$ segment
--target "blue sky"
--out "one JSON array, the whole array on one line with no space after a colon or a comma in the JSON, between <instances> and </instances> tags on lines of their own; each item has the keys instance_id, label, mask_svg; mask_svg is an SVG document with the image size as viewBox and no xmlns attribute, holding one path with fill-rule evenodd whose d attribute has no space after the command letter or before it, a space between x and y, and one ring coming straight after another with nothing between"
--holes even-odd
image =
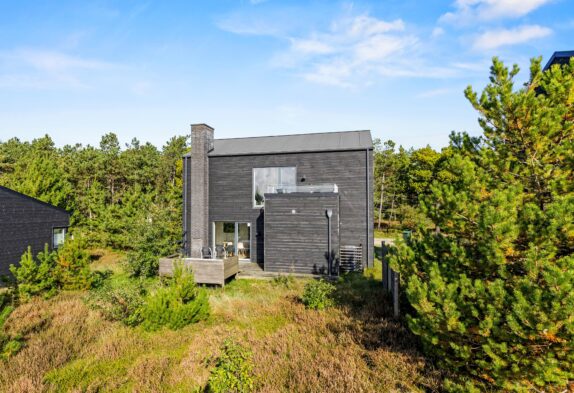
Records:
<instances>
[{"instance_id":1,"label":"blue sky","mask_svg":"<svg viewBox=\"0 0 574 393\"><path fill-rule=\"evenodd\" d=\"M216 128L216 138L363 129L371 129L374 137L393 140L405 146L445 146L451 130L480 133L475 114L461 92L469 84L479 89L486 83L491 56L498 56L508 63L518 63L526 74L529 58L542 55L545 61L556 50L574 50L574 0L536 0L362 1L348 2L326 1L233 0L209 1L4 1L0 3L0 141L16 136L27 141L49 132L59 146L76 142L97 144L102 134L115 131L124 143L134 137L161 146L170 136L189 133L189 123L205 122Z\"/></svg>"}]
</instances>

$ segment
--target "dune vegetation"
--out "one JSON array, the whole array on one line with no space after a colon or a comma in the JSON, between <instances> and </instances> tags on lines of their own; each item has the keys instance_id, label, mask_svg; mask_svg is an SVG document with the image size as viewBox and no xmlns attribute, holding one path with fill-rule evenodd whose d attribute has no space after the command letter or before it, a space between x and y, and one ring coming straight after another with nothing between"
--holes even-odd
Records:
<instances>
[{"instance_id":1,"label":"dune vegetation","mask_svg":"<svg viewBox=\"0 0 574 393\"><path fill-rule=\"evenodd\" d=\"M187 392L214 391L223 352L231 346L240 352L241 367L248 375L250 386L241 391L283 392L302 391L314 392L331 391L359 392L370 391L433 391L440 387L441 375L417 350L417 341L400 322L393 320L388 300L381 290L380 282L367 275L349 275L335 283L335 292L331 294L334 305L321 310L307 309L301 300L307 280L288 277L271 280L235 280L223 288L207 288L211 312L208 318L175 331L165 328L149 332L141 326L131 327L123 323L106 319L100 311L89 306L88 299L92 291L63 291L48 300L37 296L15 308L4 323L3 333L20 339L23 348L0 363L0 392L86 391ZM121 255L105 252L92 265L93 269L114 271L107 279L112 286L121 287L136 279L128 277L118 262ZM158 278L146 279L145 285L154 285Z\"/></svg>"}]
</instances>

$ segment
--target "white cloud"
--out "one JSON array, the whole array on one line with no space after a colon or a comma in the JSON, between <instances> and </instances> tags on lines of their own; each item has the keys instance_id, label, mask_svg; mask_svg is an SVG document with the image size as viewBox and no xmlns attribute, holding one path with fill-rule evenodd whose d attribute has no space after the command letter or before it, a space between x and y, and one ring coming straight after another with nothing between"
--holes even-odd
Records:
<instances>
[{"instance_id":1,"label":"white cloud","mask_svg":"<svg viewBox=\"0 0 574 393\"><path fill-rule=\"evenodd\" d=\"M432 38L436 38L441 36L444 35L445 32L443 28L439 27L435 27L432 31L431 36Z\"/></svg>"},{"instance_id":2,"label":"white cloud","mask_svg":"<svg viewBox=\"0 0 574 393\"><path fill-rule=\"evenodd\" d=\"M436 88L438 89L426 90L428 91L423 91L416 95L417 98L431 98L435 97L449 94L453 92L453 89L449 88Z\"/></svg>"},{"instance_id":3,"label":"white cloud","mask_svg":"<svg viewBox=\"0 0 574 393\"><path fill-rule=\"evenodd\" d=\"M332 22L329 28L323 31L317 31L295 38L289 38L289 48L275 56L272 62L274 66L298 69L304 79L316 83L345 87L369 84L371 76L417 76L422 69L412 67L417 62L411 62L419 44L418 37L406 31L405 23L400 19L387 21L366 15L357 16L340 18ZM426 74L437 70L424 70Z\"/></svg>"},{"instance_id":4,"label":"white cloud","mask_svg":"<svg viewBox=\"0 0 574 393\"><path fill-rule=\"evenodd\" d=\"M0 86L16 88L36 88L41 89L56 88L87 88L91 84L87 81L93 78L95 72L101 73L108 70L122 68L121 66L104 61L71 55L61 52L39 49L22 48L9 51L0 52Z\"/></svg>"},{"instance_id":5,"label":"white cloud","mask_svg":"<svg viewBox=\"0 0 574 393\"><path fill-rule=\"evenodd\" d=\"M326 43L321 41L317 39L312 38L310 39L291 39L291 47L294 51L299 52L305 54L326 54L332 53L336 50Z\"/></svg>"},{"instance_id":6,"label":"white cloud","mask_svg":"<svg viewBox=\"0 0 574 393\"><path fill-rule=\"evenodd\" d=\"M0 53L0 58L27 65L42 71L55 72L66 71L72 69L102 69L112 67L111 63L68 55L60 52L31 49L21 49L10 52Z\"/></svg>"},{"instance_id":7,"label":"white cloud","mask_svg":"<svg viewBox=\"0 0 574 393\"><path fill-rule=\"evenodd\" d=\"M518 18L528 14L540 7L554 0L456 0L453 4L455 11L446 13L440 17L440 21L458 24L465 24L480 21L507 18Z\"/></svg>"},{"instance_id":8,"label":"white cloud","mask_svg":"<svg viewBox=\"0 0 574 393\"><path fill-rule=\"evenodd\" d=\"M444 29L438 25L429 36L424 37L428 42L423 43L423 39L401 19L385 20L366 14L353 14L353 9L347 9L343 16L336 17L322 27L309 30L309 25L301 26L281 22L273 23L274 18L265 18L260 14L232 14L219 19L217 23L221 29L241 35L252 35L271 36L286 44L285 48L275 52L270 61L271 66L289 69L305 80L310 82L346 88L353 88L367 86L382 78L409 77L442 78L459 76L463 74L463 69L450 65L443 56L437 56L436 41L430 42L429 38L437 37L445 33Z\"/></svg>"},{"instance_id":9,"label":"white cloud","mask_svg":"<svg viewBox=\"0 0 574 393\"><path fill-rule=\"evenodd\" d=\"M473 48L479 50L488 50L510 45L514 45L528 42L532 40L542 38L552 34L552 30L546 27L535 25L525 25L512 29L499 29L487 31L478 36L474 41Z\"/></svg>"}]
</instances>

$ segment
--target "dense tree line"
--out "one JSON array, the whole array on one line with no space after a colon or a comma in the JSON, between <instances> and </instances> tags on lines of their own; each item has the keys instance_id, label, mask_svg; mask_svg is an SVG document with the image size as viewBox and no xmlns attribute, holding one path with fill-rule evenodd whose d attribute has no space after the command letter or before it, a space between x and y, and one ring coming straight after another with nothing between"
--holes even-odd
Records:
<instances>
[{"instance_id":1,"label":"dense tree line","mask_svg":"<svg viewBox=\"0 0 574 393\"><path fill-rule=\"evenodd\" d=\"M412 148L406 149L401 146L397 147L396 143L391 140L383 142L376 138L374 142L374 187L375 227L382 229L413 229L420 223L426 220L419 208L419 199L430 193L432 182L447 182L451 180L451 175L445 168L445 162L452 153L452 147L446 147L440 153L428 146L417 149Z\"/></svg>"},{"instance_id":2,"label":"dense tree line","mask_svg":"<svg viewBox=\"0 0 574 393\"><path fill-rule=\"evenodd\" d=\"M85 239L90 247L107 247L129 251L152 251L166 253L176 252L181 239L182 183L182 168L181 157L188 148L186 136L173 137L159 150L150 143L143 144L135 138L122 149L116 134L110 133L103 136L98 147L78 144L57 148L50 137L46 136L29 142L14 138L0 143L0 184L72 212L71 230Z\"/></svg>"}]
</instances>

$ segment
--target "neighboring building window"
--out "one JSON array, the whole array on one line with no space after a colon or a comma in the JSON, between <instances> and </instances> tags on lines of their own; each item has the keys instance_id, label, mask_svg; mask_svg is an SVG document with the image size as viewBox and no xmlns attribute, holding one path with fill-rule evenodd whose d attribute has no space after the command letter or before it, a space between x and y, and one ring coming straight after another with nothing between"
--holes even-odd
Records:
<instances>
[{"instance_id":1,"label":"neighboring building window","mask_svg":"<svg viewBox=\"0 0 574 393\"><path fill-rule=\"evenodd\" d=\"M64 244L65 240L66 230L66 228L54 228L53 231L53 249L57 249Z\"/></svg>"},{"instance_id":2,"label":"neighboring building window","mask_svg":"<svg viewBox=\"0 0 574 393\"><path fill-rule=\"evenodd\" d=\"M266 193L275 192L277 188L288 186L296 186L296 167L269 167L265 168L253 168L253 207L260 207L264 206L264 194Z\"/></svg>"}]
</instances>

